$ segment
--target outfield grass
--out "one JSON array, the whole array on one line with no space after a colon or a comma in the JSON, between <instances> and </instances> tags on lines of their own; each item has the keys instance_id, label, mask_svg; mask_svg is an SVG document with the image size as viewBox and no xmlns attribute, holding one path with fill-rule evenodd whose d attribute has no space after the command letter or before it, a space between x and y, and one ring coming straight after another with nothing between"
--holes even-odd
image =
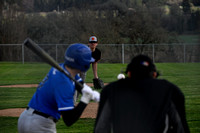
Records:
<instances>
[{"instance_id":1,"label":"outfield grass","mask_svg":"<svg viewBox=\"0 0 200 133\"><path fill-rule=\"evenodd\" d=\"M198 35L179 35L178 38L180 42L187 43L199 43L200 39L200 35L196 34Z\"/></svg>"},{"instance_id":2,"label":"outfield grass","mask_svg":"<svg viewBox=\"0 0 200 133\"><path fill-rule=\"evenodd\" d=\"M93 130L95 119L92 119L82 118L80 119L73 125L69 127L65 126L64 122L62 121L64 120L60 120L56 125L57 129L57 133L92 133L93 131ZM18 133L17 130L17 125L18 117L0 117L0 132L3 133Z\"/></svg>"},{"instance_id":3,"label":"outfield grass","mask_svg":"<svg viewBox=\"0 0 200 133\"><path fill-rule=\"evenodd\" d=\"M186 100L186 107L187 119L191 132L191 133L195 133L200 132L200 126L199 128L200 122L200 63L156 63L158 69L161 73L161 76L158 78L166 79L172 82L181 88L185 96ZM29 84L31 83L38 84L43 78L49 70L50 66L46 64L32 63L25 63L24 65L20 63L10 63L0 62L0 85L17 84ZM0 109L26 107L36 88L0 88ZM92 132L95 119L81 119L71 127L66 127L61 119L57 124L58 133L65 132ZM126 68L126 64L98 64L99 73L99 77L105 82L110 82L115 81L117 76L120 72L121 68ZM17 132L17 118L13 117L0 117L0 131L4 133ZM92 82L92 76L93 78L91 68L87 73L86 82Z\"/></svg>"},{"instance_id":4,"label":"outfield grass","mask_svg":"<svg viewBox=\"0 0 200 133\"><path fill-rule=\"evenodd\" d=\"M192 133L199 133L200 131L200 63L158 63L160 64L156 64L158 68L162 73L163 76L159 77L165 79L166 79L177 85L182 91L184 93L186 101L186 109L187 119L191 132Z\"/></svg>"},{"instance_id":5,"label":"outfield grass","mask_svg":"<svg viewBox=\"0 0 200 133\"><path fill-rule=\"evenodd\" d=\"M26 64L18 63L10 63L0 62L0 85L20 84L37 84L44 78L51 67L47 64L43 63L42 64L34 63L24 63ZM117 75L120 73L121 69L121 68L125 68L127 66L124 64L102 64L98 65L98 67L99 71L98 76L104 80L104 82L110 82L116 79ZM87 75L86 82L92 82L93 75L91 69L88 70Z\"/></svg>"}]
</instances>

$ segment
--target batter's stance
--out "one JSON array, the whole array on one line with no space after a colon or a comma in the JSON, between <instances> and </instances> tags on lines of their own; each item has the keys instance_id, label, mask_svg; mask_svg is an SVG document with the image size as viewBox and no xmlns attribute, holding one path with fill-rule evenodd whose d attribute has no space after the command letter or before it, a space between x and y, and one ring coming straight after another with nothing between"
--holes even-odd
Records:
<instances>
[{"instance_id":1,"label":"batter's stance","mask_svg":"<svg viewBox=\"0 0 200 133\"><path fill-rule=\"evenodd\" d=\"M75 83L71 80L67 76L56 69L52 67L47 75L37 88L37 90L30 101L27 108L20 116L18 120L18 129L19 133L56 133L56 122L62 117L66 125L70 126L78 120L89 102L92 98L95 101L99 101L99 92L93 91L90 87L85 84L81 91L82 95L81 99L78 105L74 106L73 98L75 90ZM90 68L90 63L94 61L91 54L91 50L87 46L83 44L72 44L67 48L65 55L65 61L61 66L67 73L77 80L82 80L77 74L81 72L85 72Z\"/></svg>"}]
</instances>

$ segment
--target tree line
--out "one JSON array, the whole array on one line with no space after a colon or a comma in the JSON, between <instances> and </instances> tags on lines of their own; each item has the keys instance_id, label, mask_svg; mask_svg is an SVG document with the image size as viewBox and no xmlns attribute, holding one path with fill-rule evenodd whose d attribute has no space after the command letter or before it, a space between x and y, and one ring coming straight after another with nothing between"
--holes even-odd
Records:
<instances>
[{"instance_id":1,"label":"tree line","mask_svg":"<svg viewBox=\"0 0 200 133\"><path fill-rule=\"evenodd\" d=\"M39 43L71 43L78 42L87 43L89 35L96 35L99 39L101 44L111 43L118 44L124 43L135 44L167 43L179 42L176 35L186 33L199 33L200 29L200 10L193 8L200 5L199 0L177 0L172 2L169 0L0 0L0 44L15 43L22 43L25 38L28 37Z\"/></svg>"}]
</instances>

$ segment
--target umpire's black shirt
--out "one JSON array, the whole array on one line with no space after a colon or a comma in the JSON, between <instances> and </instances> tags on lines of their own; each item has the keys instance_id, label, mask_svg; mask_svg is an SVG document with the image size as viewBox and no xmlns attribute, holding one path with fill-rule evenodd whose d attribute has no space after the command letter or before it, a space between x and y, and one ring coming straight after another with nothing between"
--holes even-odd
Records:
<instances>
[{"instance_id":1,"label":"umpire's black shirt","mask_svg":"<svg viewBox=\"0 0 200 133\"><path fill-rule=\"evenodd\" d=\"M166 131L169 132L170 126L169 124L174 122L177 127L174 127L175 132L189 132L188 126L185 117L184 95L183 94L178 87L169 82L165 80L153 79L135 80L128 78L119 80L108 85L102 90L101 95L99 107L96 121L95 126L95 133L105 133L109 132L120 133L162 133ZM173 115L169 116L171 111L174 114L179 114L177 119L177 115Z\"/></svg>"}]
</instances>

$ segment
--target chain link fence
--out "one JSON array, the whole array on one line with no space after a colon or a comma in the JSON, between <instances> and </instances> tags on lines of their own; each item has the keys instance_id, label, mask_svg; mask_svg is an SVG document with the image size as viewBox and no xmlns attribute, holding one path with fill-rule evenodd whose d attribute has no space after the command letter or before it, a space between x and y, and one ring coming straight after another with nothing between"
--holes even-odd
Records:
<instances>
[{"instance_id":1,"label":"chain link fence","mask_svg":"<svg viewBox=\"0 0 200 133\"><path fill-rule=\"evenodd\" d=\"M100 62L101 63L129 63L131 59L135 56L139 54L144 54L150 56L153 60L153 61L157 63L162 62L180 62L184 63L189 62L200 62L200 45L198 44L98 44L98 48L102 51L102 58ZM42 62L42 60L34 53L22 44L0 44L0 61L17 62ZM40 44L38 45L42 48L59 63L64 61L64 54L69 44Z\"/></svg>"}]
</instances>

